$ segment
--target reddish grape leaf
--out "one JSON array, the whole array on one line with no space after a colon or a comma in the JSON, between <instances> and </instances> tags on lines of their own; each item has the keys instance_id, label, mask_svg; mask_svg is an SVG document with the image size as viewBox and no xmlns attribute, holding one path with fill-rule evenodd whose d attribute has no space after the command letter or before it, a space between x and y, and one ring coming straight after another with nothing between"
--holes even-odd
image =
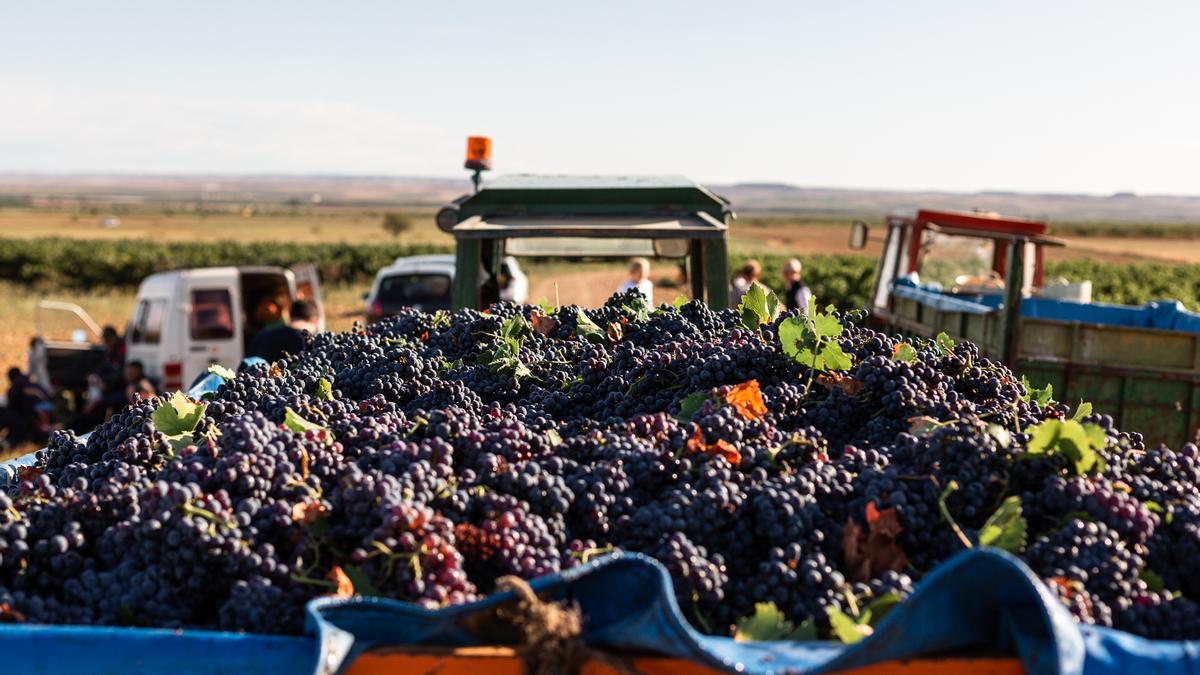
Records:
<instances>
[{"instance_id":1,"label":"reddish grape leaf","mask_svg":"<svg viewBox=\"0 0 1200 675\"><path fill-rule=\"evenodd\" d=\"M765 416L767 409L757 380L753 379L734 386L725 396L725 401L737 411L739 415L745 419L754 420L760 419Z\"/></svg>"},{"instance_id":2,"label":"reddish grape leaf","mask_svg":"<svg viewBox=\"0 0 1200 675\"><path fill-rule=\"evenodd\" d=\"M702 433L698 425L693 424L694 434L686 443L685 450L690 454L710 454L724 457L732 466L737 467L740 463L741 455L732 444L722 439L710 444L705 443Z\"/></svg>"},{"instance_id":3,"label":"reddish grape leaf","mask_svg":"<svg viewBox=\"0 0 1200 675\"><path fill-rule=\"evenodd\" d=\"M424 343L424 342L428 342L429 336L429 332L427 331L423 331L419 337L419 340Z\"/></svg>"},{"instance_id":4,"label":"reddish grape leaf","mask_svg":"<svg viewBox=\"0 0 1200 675\"><path fill-rule=\"evenodd\" d=\"M543 337L548 337L559 328L560 323L556 318L540 313L535 313L531 314L533 332Z\"/></svg>"},{"instance_id":5,"label":"reddish grape leaf","mask_svg":"<svg viewBox=\"0 0 1200 675\"><path fill-rule=\"evenodd\" d=\"M272 363L269 372L269 376L273 378L279 377L283 377L283 369L276 363Z\"/></svg>"},{"instance_id":6,"label":"reddish grape leaf","mask_svg":"<svg viewBox=\"0 0 1200 675\"><path fill-rule=\"evenodd\" d=\"M32 482L42 475L44 471L41 467L34 466L20 466L17 470L17 476L19 480Z\"/></svg>"},{"instance_id":7,"label":"reddish grape leaf","mask_svg":"<svg viewBox=\"0 0 1200 675\"><path fill-rule=\"evenodd\" d=\"M350 579L340 566L334 565L326 577L326 579L334 583L336 587L334 592L331 595L338 598L349 598L354 596L355 592L354 585Z\"/></svg>"},{"instance_id":8,"label":"reddish grape leaf","mask_svg":"<svg viewBox=\"0 0 1200 675\"><path fill-rule=\"evenodd\" d=\"M861 393L865 390L865 384L858 380L846 376L837 372L832 372L827 374L818 374L817 381L828 389L839 389L849 396L855 396Z\"/></svg>"},{"instance_id":9,"label":"reddish grape leaf","mask_svg":"<svg viewBox=\"0 0 1200 675\"><path fill-rule=\"evenodd\" d=\"M927 437L939 428L946 425L931 417L927 416L915 416L908 419L909 427L908 433L918 437Z\"/></svg>"},{"instance_id":10,"label":"reddish grape leaf","mask_svg":"<svg viewBox=\"0 0 1200 675\"><path fill-rule=\"evenodd\" d=\"M310 524L315 522L326 515L327 509L321 504L317 502L303 502L293 505L292 510L292 517L295 522L306 524Z\"/></svg>"},{"instance_id":11,"label":"reddish grape leaf","mask_svg":"<svg viewBox=\"0 0 1200 675\"><path fill-rule=\"evenodd\" d=\"M708 448L708 453L718 455L723 457L734 467L739 467L741 456L733 445L723 439L719 439Z\"/></svg>"},{"instance_id":12,"label":"reddish grape leaf","mask_svg":"<svg viewBox=\"0 0 1200 675\"><path fill-rule=\"evenodd\" d=\"M903 531L895 508L889 508L878 512L878 516L870 527L872 534L879 534L882 536L894 539Z\"/></svg>"},{"instance_id":13,"label":"reddish grape leaf","mask_svg":"<svg viewBox=\"0 0 1200 675\"><path fill-rule=\"evenodd\" d=\"M869 501L866 515L867 523L866 530L853 518L848 518L843 529L843 553L847 568L847 576L853 581L865 582L888 570L900 572L908 567L907 557L896 540L902 529L894 508L879 510Z\"/></svg>"},{"instance_id":14,"label":"reddish grape leaf","mask_svg":"<svg viewBox=\"0 0 1200 675\"><path fill-rule=\"evenodd\" d=\"M865 518L868 525L873 524L879 520L880 516L879 512L873 501L867 503L865 514Z\"/></svg>"},{"instance_id":15,"label":"reddish grape leaf","mask_svg":"<svg viewBox=\"0 0 1200 675\"><path fill-rule=\"evenodd\" d=\"M26 617L20 612L13 608L7 603L0 603L0 624L7 623L23 623L26 621Z\"/></svg>"}]
</instances>

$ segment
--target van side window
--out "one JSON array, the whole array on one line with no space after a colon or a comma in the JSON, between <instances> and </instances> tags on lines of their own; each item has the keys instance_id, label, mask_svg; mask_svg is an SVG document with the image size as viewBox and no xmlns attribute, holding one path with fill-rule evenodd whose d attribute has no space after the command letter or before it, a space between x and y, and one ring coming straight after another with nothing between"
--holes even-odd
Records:
<instances>
[{"instance_id":1,"label":"van side window","mask_svg":"<svg viewBox=\"0 0 1200 675\"><path fill-rule=\"evenodd\" d=\"M144 299L139 303L131 330L130 340L135 343L146 344L159 344L161 337L162 325L166 309L166 301L162 299Z\"/></svg>"},{"instance_id":2,"label":"van side window","mask_svg":"<svg viewBox=\"0 0 1200 675\"><path fill-rule=\"evenodd\" d=\"M193 340L214 340L229 339L235 336L231 295L228 289L198 289L191 292L190 334Z\"/></svg>"}]
</instances>

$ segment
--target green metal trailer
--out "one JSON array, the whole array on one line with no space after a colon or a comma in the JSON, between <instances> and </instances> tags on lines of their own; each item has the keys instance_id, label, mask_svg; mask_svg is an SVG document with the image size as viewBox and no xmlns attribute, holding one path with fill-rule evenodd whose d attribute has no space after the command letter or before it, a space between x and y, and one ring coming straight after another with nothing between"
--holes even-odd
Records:
<instances>
[{"instance_id":1,"label":"green metal trailer","mask_svg":"<svg viewBox=\"0 0 1200 675\"><path fill-rule=\"evenodd\" d=\"M473 194L463 196L440 210L436 216L438 227L454 236L456 244L453 308L483 307L481 289L486 279L497 275L504 256L545 258L604 259L640 257L684 260L692 297L706 301L713 309L725 309L729 304L728 224L734 215L727 200L683 177L610 177L518 175L490 181Z\"/></svg>"},{"instance_id":2,"label":"green metal trailer","mask_svg":"<svg viewBox=\"0 0 1200 675\"><path fill-rule=\"evenodd\" d=\"M1164 443L1175 446L1195 439L1200 425L1200 316L1185 312L1175 303L1150 303L1140 308L1092 303L1088 297L1055 297L1058 286L1045 283L1043 249L1063 243L1045 235L1045 223L978 213L921 211L888 217L882 256L875 275L870 311L873 323L885 329L930 338L941 332L976 343L984 355L1004 361L1036 386L1053 385L1055 398L1068 403L1090 401L1098 412L1112 415L1119 428L1140 431L1149 444ZM936 286L930 278L948 269L945 258L934 256L941 244L956 239L973 241L975 270ZM850 245L861 248L869 236L866 224L855 223Z\"/></svg>"}]
</instances>

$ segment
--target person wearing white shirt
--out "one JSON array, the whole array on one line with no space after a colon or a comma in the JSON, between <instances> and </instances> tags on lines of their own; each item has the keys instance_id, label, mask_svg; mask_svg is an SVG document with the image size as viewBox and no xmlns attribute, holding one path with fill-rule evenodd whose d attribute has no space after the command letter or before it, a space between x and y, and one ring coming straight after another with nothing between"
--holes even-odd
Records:
<instances>
[{"instance_id":1,"label":"person wearing white shirt","mask_svg":"<svg viewBox=\"0 0 1200 675\"><path fill-rule=\"evenodd\" d=\"M743 297L752 285L758 282L761 274L761 265L757 260L751 259L746 261L735 276L731 286L731 307L739 307Z\"/></svg>"},{"instance_id":2,"label":"person wearing white shirt","mask_svg":"<svg viewBox=\"0 0 1200 675\"><path fill-rule=\"evenodd\" d=\"M812 295L811 291L802 280L802 267L799 260L794 258L787 261L783 267L782 274L786 286L785 297L785 305L787 309L796 309L802 314L808 314Z\"/></svg>"},{"instance_id":3,"label":"person wearing white shirt","mask_svg":"<svg viewBox=\"0 0 1200 675\"><path fill-rule=\"evenodd\" d=\"M623 293L634 288L638 289L645 298L649 305L653 306L653 284L649 277L650 273L650 264L648 259L640 257L632 261L629 268L629 278L620 285L618 292Z\"/></svg>"}]
</instances>

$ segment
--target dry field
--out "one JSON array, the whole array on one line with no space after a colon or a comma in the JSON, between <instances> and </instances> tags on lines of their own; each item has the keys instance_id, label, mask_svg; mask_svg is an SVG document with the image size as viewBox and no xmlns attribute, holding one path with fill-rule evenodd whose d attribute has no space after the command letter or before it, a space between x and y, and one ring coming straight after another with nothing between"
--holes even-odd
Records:
<instances>
[{"instance_id":1,"label":"dry field","mask_svg":"<svg viewBox=\"0 0 1200 675\"><path fill-rule=\"evenodd\" d=\"M98 209L54 209L8 208L0 209L0 237L29 238L56 236L86 239L151 239L157 241L285 241L302 243L329 242L361 243L393 238L380 227L386 210L333 207L316 208L312 207L256 209L221 208L202 211L177 210L168 208L125 208L112 210ZM435 228L432 210L405 211L413 223L413 229L402 235L405 241L424 243L450 243L450 238ZM118 218L119 226L105 226L105 219Z\"/></svg>"},{"instance_id":2,"label":"dry field","mask_svg":"<svg viewBox=\"0 0 1200 675\"><path fill-rule=\"evenodd\" d=\"M73 208L44 209L0 208L0 237L62 236L89 239L214 240L332 242L370 242L391 239L381 226L385 210L373 208L289 206L277 205L247 212L226 206L205 211L157 207ZM838 254L878 255L880 244L875 240L862 252L851 251L847 245L850 220L837 217L813 218L744 215L733 225L732 252L740 256L792 251L799 255ZM29 338L34 334L34 306L38 299L70 300L82 306L100 323L122 327L131 315L133 291L60 292L53 289L36 290L0 281L0 366L23 365ZM1164 237L1140 236L1127 238L1094 234L1066 236L1069 247L1051 250L1050 259L1091 258L1113 262L1148 260L1200 263L1200 239L1172 234ZM607 297L623 280L625 272L619 265L565 263L541 266L531 277L530 301L595 304ZM345 329L362 316L361 294L367 290L364 285L326 288L328 322L331 329ZM400 236L405 241L450 244L450 239L433 226L431 209L407 211L414 228ZM657 264L651 275L659 286L657 301L670 301L687 290L662 285L678 275L669 267ZM67 316L54 316L42 327L48 336L66 336L75 325ZM108 217L121 218L119 227L104 227L103 220Z\"/></svg>"}]
</instances>

